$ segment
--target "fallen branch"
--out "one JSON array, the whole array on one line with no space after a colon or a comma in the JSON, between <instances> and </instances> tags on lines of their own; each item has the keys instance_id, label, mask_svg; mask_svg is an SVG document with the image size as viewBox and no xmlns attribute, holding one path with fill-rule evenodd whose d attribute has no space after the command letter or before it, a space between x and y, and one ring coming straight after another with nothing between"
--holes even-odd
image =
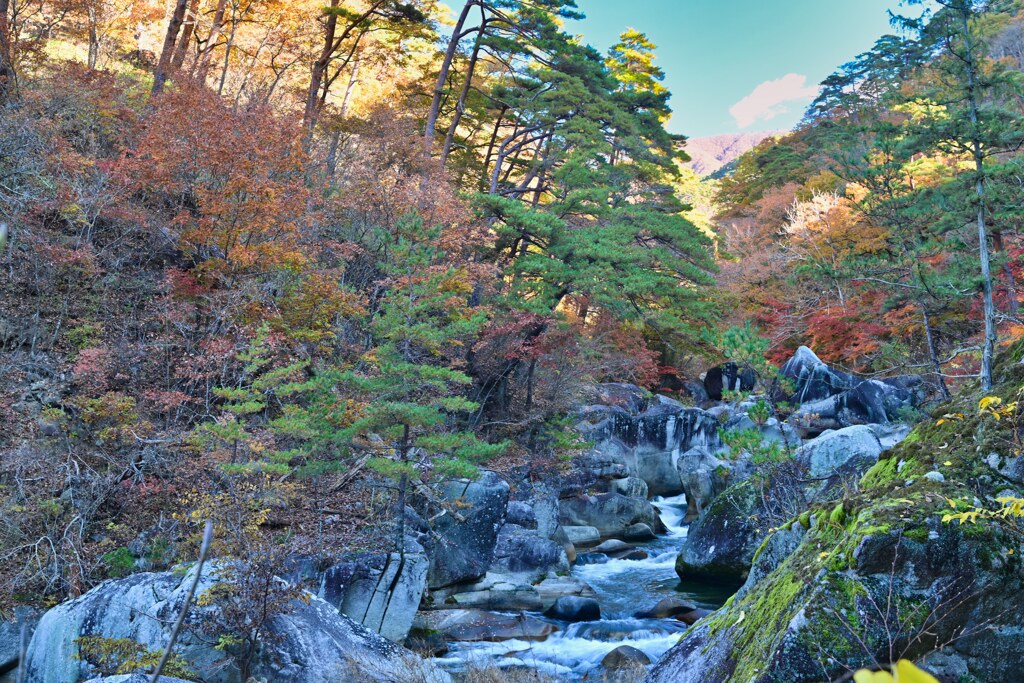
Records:
<instances>
[{"instance_id":1,"label":"fallen branch","mask_svg":"<svg viewBox=\"0 0 1024 683\"><path fill-rule=\"evenodd\" d=\"M202 569L212 540L213 532L213 525L211 520L207 520L205 527L195 576L190 587L178 618L172 629L168 644L160 660L150 678L150 683L157 683L163 669L171 655L175 643L186 618L199 582L201 578Z\"/></svg>"}]
</instances>

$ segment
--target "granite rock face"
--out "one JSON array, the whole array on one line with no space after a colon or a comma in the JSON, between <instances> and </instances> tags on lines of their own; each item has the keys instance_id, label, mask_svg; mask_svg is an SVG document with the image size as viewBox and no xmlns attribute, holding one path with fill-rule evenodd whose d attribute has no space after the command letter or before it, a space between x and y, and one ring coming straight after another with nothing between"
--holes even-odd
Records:
<instances>
[{"instance_id":1,"label":"granite rock face","mask_svg":"<svg viewBox=\"0 0 1024 683\"><path fill-rule=\"evenodd\" d=\"M43 614L29 646L27 660L27 680L33 683L76 683L90 675L88 663L75 659L77 638L88 635L131 639L154 651L165 647L172 624L182 606L196 569L183 573L138 573L122 579L107 581L74 600L59 605ZM435 683L448 683L449 677L401 647L340 614L334 606L310 594L305 602L296 600L290 612L274 616L269 623L268 634L256 656L252 674L257 678L290 683L326 683L352 677L374 683L424 678ZM209 641L184 628L175 650L203 680L209 683L241 683L238 672ZM215 567L206 566L200 583L199 596L220 580L214 577ZM188 619L197 620L216 606L194 607Z\"/></svg>"},{"instance_id":2,"label":"granite rock face","mask_svg":"<svg viewBox=\"0 0 1024 683\"><path fill-rule=\"evenodd\" d=\"M427 582L431 590L478 579L484 576L492 563L499 530L505 522L510 487L502 478L493 472L486 472L476 481L463 480L446 483L441 496L449 503L458 503L461 520L448 513L434 520L433 527L437 541L431 551Z\"/></svg>"}]
</instances>

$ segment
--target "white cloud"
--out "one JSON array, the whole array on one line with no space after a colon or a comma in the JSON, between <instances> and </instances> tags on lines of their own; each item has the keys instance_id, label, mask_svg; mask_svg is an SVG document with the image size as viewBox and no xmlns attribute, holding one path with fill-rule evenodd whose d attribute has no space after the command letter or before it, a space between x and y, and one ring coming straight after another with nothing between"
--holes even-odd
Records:
<instances>
[{"instance_id":1,"label":"white cloud","mask_svg":"<svg viewBox=\"0 0 1024 683\"><path fill-rule=\"evenodd\" d=\"M751 93L733 105L729 111L740 128L745 128L758 121L767 121L787 112L789 103L802 102L806 103L816 97L819 91L818 86L809 86L805 75L790 73L778 79L765 81L755 87Z\"/></svg>"}]
</instances>

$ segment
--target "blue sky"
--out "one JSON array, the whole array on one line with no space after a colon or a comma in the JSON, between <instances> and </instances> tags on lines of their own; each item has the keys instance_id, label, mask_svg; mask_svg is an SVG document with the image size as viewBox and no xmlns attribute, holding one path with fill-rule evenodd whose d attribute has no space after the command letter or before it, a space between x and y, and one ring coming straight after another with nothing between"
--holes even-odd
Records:
<instances>
[{"instance_id":1,"label":"blue sky","mask_svg":"<svg viewBox=\"0 0 1024 683\"><path fill-rule=\"evenodd\" d=\"M838 66L870 48L878 36L891 31L887 9L900 10L898 0L576 0L586 19L566 27L570 32L583 34L585 41L604 52L628 25L646 33L657 46L658 63L667 73L665 84L673 94L671 130L693 137L740 131L778 130L791 128L800 118L818 83Z\"/></svg>"}]
</instances>

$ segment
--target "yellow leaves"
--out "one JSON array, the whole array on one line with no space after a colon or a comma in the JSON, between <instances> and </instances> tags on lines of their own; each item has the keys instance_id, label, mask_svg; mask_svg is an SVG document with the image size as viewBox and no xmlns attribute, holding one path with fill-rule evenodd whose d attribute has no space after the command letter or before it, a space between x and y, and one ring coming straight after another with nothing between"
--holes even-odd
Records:
<instances>
[{"instance_id":1,"label":"yellow leaves","mask_svg":"<svg viewBox=\"0 0 1024 683\"><path fill-rule=\"evenodd\" d=\"M959 524L976 523L980 515L983 516L986 511L977 509L971 511L960 513L943 515L942 520L945 523L949 523L956 520Z\"/></svg>"},{"instance_id":2,"label":"yellow leaves","mask_svg":"<svg viewBox=\"0 0 1024 683\"><path fill-rule=\"evenodd\" d=\"M948 467L953 465L953 462L948 460L944 462L943 465Z\"/></svg>"},{"instance_id":3,"label":"yellow leaves","mask_svg":"<svg viewBox=\"0 0 1024 683\"><path fill-rule=\"evenodd\" d=\"M950 413L946 414L936 422L937 427L950 422L956 422L964 420L964 415L961 413Z\"/></svg>"},{"instance_id":4,"label":"yellow leaves","mask_svg":"<svg viewBox=\"0 0 1024 683\"><path fill-rule=\"evenodd\" d=\"M1013 415L1017 410L1018 406L1018 402L1012 402L1004 405L1003 400L997 396L989 396L982 398L979 402L979 415L988 415L993 417L997 420Z\"/></svg>"},{"instance_id":5,"label":"yellow leaves","mask_svg":"<svg viewBox=\"0 0 1024 683\"><path fill-rule=\"evenodd\" d=\"M819 555L819 559L822 560L827 557L828 557L829 553L830 552L824 551L822 551Z\"/></svg>"},{"instance_id":6,"label":"yellow leaves","mask_svg":"<svg viewBox=\"0 0 1024 683\"><path fill-rule=\"evenodd\" d=\"M1002 404L1002 399L995 396L988 396L981 399L979 403L979 412L986 412L994 406L998 406Z\"/></svg>"},{"instance_id":7,"label":"yellow leaves","mask_svg":"<svg viewBox=\"0 0 1024 683\"><path fill-rule=\"evenodd\" d=\"M1002 507L998 510L990 510L976 506L971 510L960 513L943 515L942 521L946 523L956 521L962 524L969 523L977 523L978 519L989 520L998 520L1005 521L1024 517L1024 498L1006 496L995 499ZM951 506L955 508L955 503L947 499Z\"/></svg>"},{"instance_id":8,"label":"yellow leaves","mask_svg":"<svg viewBox=\"0 0 1024 683\"><path fill-rule=\"evenodd\" d=\"M896 664L891 673L883 671L877 672L872 672L865 669L857 672L854 676L855 683L938 683L937 679L928 673L923 671L907 660L899 660Z\"/></svg>"}]
</instances>

